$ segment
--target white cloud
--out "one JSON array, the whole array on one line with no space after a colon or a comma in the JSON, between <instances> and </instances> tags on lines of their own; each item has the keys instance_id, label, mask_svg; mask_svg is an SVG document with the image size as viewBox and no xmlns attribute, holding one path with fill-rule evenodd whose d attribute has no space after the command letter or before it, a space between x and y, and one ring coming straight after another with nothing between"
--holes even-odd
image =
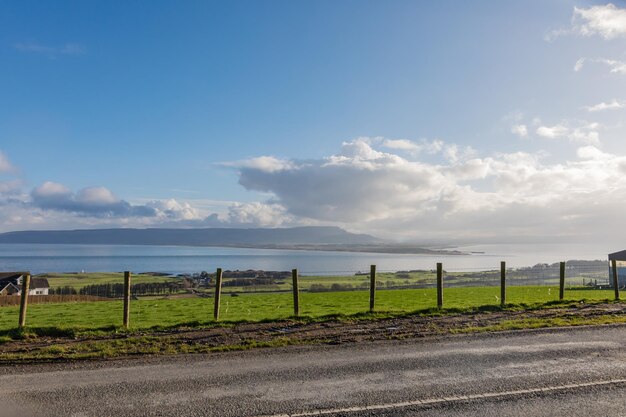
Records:
<instances>
[{"instance_id":1,"label":"white cloud","mask_svg":"<svg viewBox=\"0 0 626 417\"><path fill-rule=\"evenodd\" d=\"M576 62L573 69L574 69L575 72L579 72L583 68L586 61L586 58L581 58L576 61Z\"/></svg>"},{"instance_id":2,"label":"white cloud","mask_svg":"<svg viewBox=\"0 0 626 417\"><path fill-rule=\"evenodd\" d=\"M418 142L411 141L406 139L398 139L376 138L382 141L382 146L389 149L407 151L414 155L424 152L428 154L435 154L441 152L444 148L445 145L443 141L436 139L431 141L424 139ZM368 145L369 143L368 138L358 138Z\"/></svg>"},{"instance_id":3,"label":"white cloud","mask_svg":"<svg viewBox=\"0 0 626 417\"><path fill-rule=\"evenodd\" d=\"M610 160L612 157L608 154L603 152L597 148L593 146L585 146L577 149L577 155L580 159L587 160Z\"/></svg>"},{"instance_id":4,"label":"white cloud","mask_svg":"<svg viewBox=\"0 0 626 417\"><path fill-rule=\"evenodd\" d=\"M600 144L599 133L593 130L588 130L576 128L569 133L568 137L572 142L586 144Z\"/></svg>"},{"instance_id":5,"label":"white cloud","mask_svg":"<svg viewBox=\"0 0 626 417\"><path fill-rule=\"evenodd\" d=\"M401 150L413 151L417 151L421 149L421 146L416 143L409 140L403 139L395 139L397 140L389 139L385 139L383 142L383 146L387 148Z\"/></svg>"},{"instance_id":6,"label":"white cloud","mask_svg":"<svg viewBox=\"0 0 626 417\"><path fill-rule=\"evenodd\" d=\"M251 227L307 224L286 213L282 206L270 203L242 203L230 201L204 200L194 200L193 205L186 201L179 201L175 199L140 199L137 203L133 203L120 199L108 188L99 186L83 188L75 192L65 185L57 182L47 181L32 189L30 193L24 193L21 179L0 181L0 231L39 228L114 227L141 227L156 226L179 227L223 227L242 226ZM241 166L270 173L295 167L290 161L284 161L271 157L261 157L241 162ZM17 171L4 154L0 151L0 173Z\"/></svg>"},{"instance_id":7,"label":"white cloud","mask_svg":"<svg viewBox=\"0 0 626 417\"><path fill-rule=\"evenodd\" d=\"M472 158L476 155L476 151L472 147L468 146L459 146L455 144L447 144L443 146L442 155L447 161L455 163L461 161L466 161Z\"/></svg>"},{"instance_id":8,"label":"white cloud","mask_svg":"<svg viewBox=\"0 0 626 417\"><path fill-rule=\"evenodd\" d=\"M47 198L60 196L65 197L71 195L71 190L62 184L53 182L51 181L47 181L33 190L33 194L41 198Z\"/></svg>"},{"instance_id":9,"label":"white cloud","mask_svg":"<svg viewBox=\"0 0 626 417\"><path fill-rule=\"evenodd\" d=\"M565 137L568 133L569 129L562 125L555 125L553 126L540 126L536 131L537 135L546 138L555 139L553 138Z\"/></svg>"},{"instance_id":10,"label":"white cloud","mask_svg":"<svg viewBox=\"0 0 626 417\"><path fill-rule=\"evenodd\" d=\"M611 73L622 74L626 74L626 62L611 59L603 58L591 59L585 58L581 58L577 60L573 70L577 72L581 71L587 62L591 62L603 64L609 67Z\"/></svg>"},{"instance_id":11,"label":"white cloud","mask_svg":"<svg viewBox=\"0 0 626 417\"><path fill-rule=\"evenodd\" d=\"M195 200L198 208L187 202L174 199L145 199L136 203L131 203L116 196L110 189L100 186L82 188L75 192L65 185L57 182L47 181L32 189L30 193L24 193L22 179L0 181L0 231L38 228L115 227L143 227L156 226L179 227L221 227L244 226L249 227L305 224L287 214L282 206L270 203L244 203L210 200ZM239 166L271 173L295 167L290 161L282 161L273 157L262 157L243 161ZM13 173L17 171L5 154L0 151L0 173Z\"/></svg>"},{"instance_id":12,"label":"white cloud","mask_svg":"<svg viewBox=\"0 0 626 417\"><path fill-rule=\"evenodd\" d=\"M157 217L173 220L201 220L205 218L200 212L200 211L193 207L187 202L180 202L174 199L168 199L164 200L154 200L146 203L146 206L156 209Z\"/></svg>"},{"instance_id":13,"label":"white cloud","mask_svg":"<svg viewBox=\"0 0 626 417\"><path fill-rule=\"evenodd\" d=\"M281 160L277 158L270 156L262 156L232 163L228 162L222 164L225 166L235 166L244 168L257 169L268 172L273 172L292 168L293 166L289 161Z\"/></svg>"},{"instance_id":14,"label":"white cloud","mask_svg":"<svg viewBox=\"0 0 626 417\"><path fill-rule=\"evenodd\" d=\"M437 139L431 141L424 139L418 142L415 142L404 139L394 139L376 138L372 139L362 137L344 144L341 155L348 157L352 156L350 149L354 147L359 149L358 154L361 160L374 159L371 155L376 155L377 158L388 158L395 159L396 155L381 153L373 150L372 146L379 143L384 147L392 150L405 151L412 157L416 157L421 154L434 155L439 155L448 161L466 160L475 156L476 152L471 146L459 146L455 144L446 144L443 140ZM363 150L364 146L370 149ZM337 157L331 157L330 159L337 159Z\"/></svg>"},{"instance_id":15,"label":"white cloud","mask_svg":"<svg viewBox=\"0 0 626 417\"><path fill-rule=\"evenodd\" d=\"M275 227L288 225L296 220L286 212L286 208L278 204L269 204L256 202L250 203L235 203L229 209L227 221L224 223L231 226L240 227L244 226L253 227Z\"/></svg>"},{"instance_id":16,"label":"white cloud","mask_svg":"<svg viewBox=\"0 0 626 417\"><path fill-rule=\"evenodd\" d=\"M626 101L622 101L614 99L609 102L603 102L590 106L585 107L586 110L590 112L598 112L607 110L611 110L620 109L626 107Z\"/></svg>"},{"instance_id":17,"label":"white cloud","mask_svg":"<svg viewBox=\"0 0 626 417\"><path fill-rule=\"evenodd\" d=\"M575 30L583 36L587 36L598 35L607 40L614 39L618 37L626 36L626 9L616 7L614 4L609 3L605 5L598 5L587 8L581 8L575 7L573 21Z\"/></svg>"},{"instance_id":18,"label":"white cloud","mask_svg":"<svg viewBox=\"0 0 626 417\"><path fill-rule=\"evenodd\" d=\"M76 195L76 200L80 202L85 204L96 205L105 205L114 204L120 201L110 190L104 187L89 187L80 190Z\"/></svg>"},{"instance_id":19,"label":"white cloud","mask_svg":"<svg viewBox=\"0 0 626 417\"><path fill-rule=\"evenodd\" d=\"M290 215L299 220L336 224L385 236L412 236L420 239L462 237L487 240L499 236L535 235L577 233L581 236L609 229L610 218L620 219L619 199L599 198L616 190L626 191L626 158L606 153L591 145L580 147L574 160L553 164L545 163L543 153L516 152L464 159L448 159L439 163L425 163L382 152L366 141L358 139L344 144L342 152L320 160L303 163L291 161L293 168L272 172L247 169L240 170L240 182L246 189L273 193L271 208L257 208L262 213L274 210L274 214L265 217L266 221L274 216L284 217ZM566 128L567 134L556 129L557 134L576 136L590 133L576 128ZM254 206L241 211L255 212ZM576 140L591 141L588 137Z\"/></svg>"},{"instance_id":20,"label":"white cloud","mask_svg":"<svg viewBox=\"0 0 626 417\"><path fill-rule=\"evenodd\" d=\"M309 224L332 224L385 237L452 240L492 241L504 236L511 241L522 237L555 238L571 235L583 238L611 233L612 225L622 218L621 196L626 192L626 157L611 154L589 144L578 147L574 158L558 163L550 162L543 152L518 152L483 155L465 147L442 142L437 155L428 155L429 162L384 151L385 142L361 138L344 143L340 152L317 160L298 161L267 157L263 163L243 163L238 169L240 183L249 190L267 192L271 196L266 202L221 203L219 213L210 214L216 205L215 200L205 204L205 209L175 199L147 200L135 204L124 201L105 187L88 187L74 192L61 183L45 182L25 196L19 192L19 183L0 187L0 227L4 230L43 228L108 227L155 227L276 227ZM597 124L564 122L553 126L543 126L552 137L591 142L587 136L600 128Z\"/></svg>"},{"instance_id":21,"label":"white cloud","mask_svg":"<svg viewBox=\"0 0 626 417\"><path fill-rule=\"evenodd\" d=\"M513 125L511 128L511 133L512 133L522 138L527 137L528 135L528 130L526 125L524 124L516 124L518 125Z\"/></svg>"},{"instance_id":22,"label":"white cloud","mask_svg":"<svg viewBox=\"0 0 626 417\"><path fill-rule=\"evenodd\" d=\"M626 74L626 62L616 60L606 59L602 59L598 61L609 66L610 70L611 73Z\"/></svg>"},{"instance_id":23,"label":"white cloud","mask_svg":"<svg viewBox=\"0 0 626 417\"><path fill-rule=\"evenodd\" d=\"M385 189L395 193L403 198L415 198L414 194L431 193L427 188L421 189L417 185L429 183L444 185L447 181L442 173L433 173L420 163L412 163L399 156L378 151L362 140L344 143L341 153L321 160L298 164L293 160L294 168L287 170L271 172L260 170L252 170L247 167L240 170L240 183L248 189L260 191L270 191L276 195L280 204L288 208L290 213L299 217L332 221L348 221L356 217L361 217L366 221L385 215L386 209L395 199L386 201L387 195L382 195L378 192ZM411 170L413 174L406 184L404 178L407 169Z\"/></svg>"},{"instance_id":24,"label":"white cloud","mask_svg":"<svg viewBox=\"0 0 626 417\"><path fill-rule=\"evenodd\" d=\"M259 202L245 203L212 200L198 201L198 205L205 208L200 209L187 202L174 199L146 199L134 204L118 198L112 191L105 187L86 187L75 192L66 186L56 182L48 181L35 188L28 195L21 192L22 184L19 180L0 182L0 230L13 230L38 228L115 227L262 227L289 226L312 223L308 221L301 221L286 213L284 207L276 204ZM263 170L267 167L262 164L255 169ZM212 211L217 208L221 208L219 214Z\"/></svg>"},{"instance_id":25,"label":"white cloud","mask_svg":"<svg viewBox=\"0 0 626 417\"><path fill-rule=\"evenodd\" d=\"M62 184L48 181L33 189L30 195L32 205L40 209L67 212L89 217L125 218L130 217L154 217L158 214L153 208L143 205L133 205L116 197L111 191L103 187L90 187L84 188L75 193Z\"/></svg>"},{"instance_id":26,"label":"white cloud","mask_svg":"<svg viewBox=\"0 0 626 417\"><path fill-rule=\"evenodd\" d=\"M571 142L575 143L590 144L596 145L600 143L600 138L598 130L602 127L597 123L585 123L572 127L565 124L559 124L552 126L539 126L536 130L536 134L542 138L553 139L567 138Z\"/></svg>"}]
</instances>

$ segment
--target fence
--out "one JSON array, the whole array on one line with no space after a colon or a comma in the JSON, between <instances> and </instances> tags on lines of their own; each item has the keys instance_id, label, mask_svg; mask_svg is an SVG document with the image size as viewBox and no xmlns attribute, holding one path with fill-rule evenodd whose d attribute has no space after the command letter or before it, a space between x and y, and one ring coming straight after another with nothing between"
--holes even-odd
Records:
<instances>
[{"instance_id":1,"label":"fence","mask_svg":"<svg viewBox=\"0 0 626 417\"><path fill-rule=\"evenodd\" d=\"M29 295L28 300L28 304L42 304L57 303L80 302L103 301L110 301L110 298L87 295ZM13 296L0 296L0 307L9 306L16 306L21 304L21 297Z\"/></svg>"},{"instance_id":2,"label":"fence","mask_svg":"<svg viewBox=\"0 0 626 417\"><path fill-rule=\"evenodd\" d=\"M221 320L276 320L300 316L316 317L335 314L384 313L398 313L440 308L471 308L485 306L523 305L563 300L619 299L617 268L609 268L605 262L570 261L553 264L540 264L526 268L507 268L505 263L496 264L493 269L445 268L445 264L433 264L433 269L397 271L379 270L373 265L363 271L292 271L260 274L256 271L224 271L220 269L199 279L197 285L178 294L140 298L133 296L132 275L128 272L124 274L123 299L101 303L69 303L32 306L28 318L37 326L60 326L99 327L115 325L121 322L124 327L144 327L192 324ZM0 325L0 329L9 327L16 314L19 327L25 327L29 298L27 294L29 279L24 279L19 313L6 307L0 308ZM246 277L244 273L256 273L255 277Z\"/></svg>"}]
</instances>

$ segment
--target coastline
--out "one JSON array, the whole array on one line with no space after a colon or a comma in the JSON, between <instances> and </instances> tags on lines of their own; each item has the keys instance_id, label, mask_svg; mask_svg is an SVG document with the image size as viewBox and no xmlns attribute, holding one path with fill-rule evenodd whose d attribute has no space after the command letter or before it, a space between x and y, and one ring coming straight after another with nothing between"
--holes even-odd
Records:
<instances>
[{"instance_id":1,"label":"coastline","mask_svg":"<svg viewBox=\"0 0 626 417\"><path fill-rule=\"evenodd\" d=\"M0 245L0 271L12 271L25 270L34 273L80 271L94 272L131 271L155 271L171 274L213 271L218 267L224 270L265 270L269 271L298 269L301 274L312 275L350 275L358 271L369 270L370 265L376 265L379 272L421 269L433 270L440 261L448 271L471 271L499 269L501 261L506 261L507 268L517 268L569 260L598 260L603 258L597 249L554 246L539 247L535 245L494 245L423 248L408 244L324 245L247 245L214 246L160 245L49 244L6 243Z\"/></svg>"}]
</instances>

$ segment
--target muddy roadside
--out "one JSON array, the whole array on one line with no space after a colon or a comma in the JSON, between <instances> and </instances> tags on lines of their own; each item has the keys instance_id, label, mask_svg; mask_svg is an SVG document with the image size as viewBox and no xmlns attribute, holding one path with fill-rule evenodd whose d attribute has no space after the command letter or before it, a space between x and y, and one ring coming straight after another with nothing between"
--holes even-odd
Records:
<instances>
[{"instance_id":1,"label":"muddy roadside","mask_svg":"<svg viewBox=\"0 0 626 417\"><path fill-rule=\"evenodd\" d=\"M13 340L0 345L0 365L16 363L88 359L103 359L155 354L201 353L232 350L241 350L259 347L272 347L309 344L344 344L368 341L420 338L454 334L552 327L617 324L626 323L626 305L619 303L587 304L580 303L565 306L523 311L506 310L438 315L409 315L393 318L371 319L342 319L313 322L293 320L263 323L244 323L217 327L172 329L164 331L146 331L83 337L57 337L39 336L33 339Z\"/></svg>"}]
</instances>

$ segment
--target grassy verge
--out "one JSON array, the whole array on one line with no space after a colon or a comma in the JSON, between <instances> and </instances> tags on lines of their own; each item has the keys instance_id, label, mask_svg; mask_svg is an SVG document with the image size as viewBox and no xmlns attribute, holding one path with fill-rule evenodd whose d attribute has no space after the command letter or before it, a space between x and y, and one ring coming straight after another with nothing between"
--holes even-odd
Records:
<instances>
[{"instance_id":1,"label":"grassy verge","mask_svg":"<svg viewBox=\"0 0 626 417\"><path fill-rule=\"evenodd\" d=\"M485 326L472 326L453 329L450 333L454 334L459 333L498 332L496 331L518 330L557 327L581 326L586 325L597 325L622 324L626 323L626 316L609 314L605 314L593 317L581 316L574 315L562 317L540 318L529 318L509 320L504 320L497 324Z\"/></svg>"},{"instance_id":2,"label":"grassy verge","mask_svg":"<svg viewBox=\"0 0 626 417\"><path fill-rule=\"evenodd\" d=\"M210 346L200 343L188 343L172 337L158 337L134 336L117 340L92 341L70 344L53 344L49 346L21 352L12 352L4 354L0 357L0 364L30 363L75 360L104 359L123 357L129 357L141 355L168 355L235 351L257 348L282 347L298 343L284 336L270 341L245 340L240 343L216 346Z\"/></svg>"},{"instance_id":3,"label":"grassy verge","mask_svg":"<svg viewBox=\"0 0 626 417\"><path fill-rule=\"evenodd\" d=\"M188 353L209 353L267 347L278 347L299 344L343 343L341 335L345 334L345 329L358 328L390 319L406 320L400 323L409 330L399 333L382 333L378 330L371 333L366 340L389 339L402 339L415 336L488 332L570 326L615 324L626 323L626 316L599 307L611 307L610 303L596 301L584 303L570 300L562 302L557 301L529 304L508 304L503 308L491 305L476 307L452 308L440 310L430 308L409 312L387 312L327 315L319 317L304 317L276 322L270 321L271 327L266 326L254 331L255 324L247 322L201 323L189 323L172 326L154 326L149 329L123 330L116 326L85 330L53 327L34 327L19 331L15 329L1 332L0 337L10 349L0 349L0 364L68 360L100 359L144 355L168 355ZM235 327L230 331L232 337L223 342L214 340L216 327ZM321 332L311 337L306 333L310 330L320 330L325 322L334 322L335 332ZM302 333L282 334L274 329L290 327L302 328ZM185 332L201 333L207 331L209 343L202 338L189 338ZM241 337L238 332L242 324L249 325ZM411 327L414 319L421 319L421 324ZM589 308L598 307L590 313ZM390 326L399 324L394 321Z\"/></svg>"}]
</instances>

